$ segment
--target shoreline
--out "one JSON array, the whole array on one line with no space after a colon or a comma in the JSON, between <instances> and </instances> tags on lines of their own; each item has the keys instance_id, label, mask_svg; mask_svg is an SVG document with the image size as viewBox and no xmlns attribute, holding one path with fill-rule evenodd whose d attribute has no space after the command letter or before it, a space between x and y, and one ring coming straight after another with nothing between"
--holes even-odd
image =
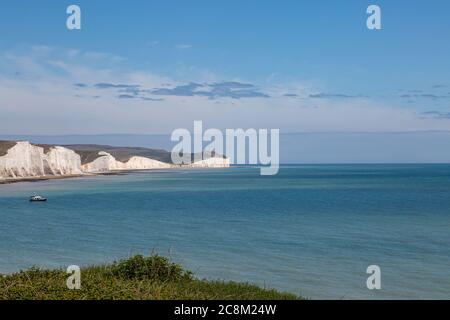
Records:
<instances>
[{"instance_id":1,"label":"shoreline","mask_svg":"<svg viewBox=\"0 0 450 320\"><path fill-rule=\"evenodd\" d=\"M5 185L24 182L36 182L52 180L57 180L70 179L87 177L100 176L109 176L125 174L132 172L133 171L118 171L116 172L112 171L110 172L88 173L73 175L50 176L28 177L20 178L16 178L0 180L0 185Z\"/></svg>"},{"instance_id":2,"label":"shoreline","mask_svg":"<svg viewBox=\"0 0 450 320\"><path fill-rule=\"evenodd\" d=\"M102 172L91 173L87 173L72 175L48 176L27 177L19 178L14 178L0 179L0 185L6 185L24 182L36 182L52 180L57 180L78 178L98 176L111 176L126 175L131 173L142 172L147 172L163 170L191 169L216 169L231 168L229 167L222 167L224 168L216 167L204 167L200 168L187 166L185 167L180 167L176 166L178 167L166 168L142 169L135 169L121 170Z\"/></svg>"},{"instance_id":3,"label":"shoreline","mask_svg":"<svg viewBox=\"0 0 450 320\"><path fill-rule=\"evenodd\" d=\"M53 176L44 176L34 177L14 178L10 178L2 180L0 180L0 185L4 185L17 183L24 182L35 182L53 180L57 180L75 178L83 177L88 176L96 176L93 174L79 174L77 175L73 175Z\"/></svg>"}]
</instances>

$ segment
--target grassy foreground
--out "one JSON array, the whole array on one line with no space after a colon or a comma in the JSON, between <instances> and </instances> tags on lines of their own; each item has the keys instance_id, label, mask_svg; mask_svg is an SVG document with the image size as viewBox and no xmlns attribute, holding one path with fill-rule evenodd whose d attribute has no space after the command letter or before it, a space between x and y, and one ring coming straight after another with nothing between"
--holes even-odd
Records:
<instances>
[{"instance_id":1,"label":"grassy foreground","mask_svg":"<svg viewBox=\"0 0 450 320\"><path fill-rule=\"evenodd\" d=\"M218 300L223 299L263 300L268 299L280 300L285 299L300 299L300 297L286 293L280 293L274 290L263 289L253 285L243 283L201 280L195 279L190 271L186 271L180 266L171 262L166 258L159 256L144 257L139 255L125 260L115 262L109 265L88 267L81 270L81 290L69 290L66 285L67 279L70 275L63 270L43 270L35 268L13 274L0 277L0 300L20 300L24 299L31 300L51 300L55 299L62 300L94 300L105 299L109 300L150 299L175 300L182 299Z\"/></svg>"}]
</instances>

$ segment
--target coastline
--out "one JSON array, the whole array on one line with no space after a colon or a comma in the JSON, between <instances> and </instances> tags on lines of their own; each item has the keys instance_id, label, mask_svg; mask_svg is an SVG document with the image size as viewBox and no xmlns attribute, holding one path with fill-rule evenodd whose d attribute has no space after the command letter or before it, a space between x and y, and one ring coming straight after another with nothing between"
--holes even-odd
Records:
<instances>
[{"instance_id":1,"label":"coastline","mask_svg":"<svg viewBox=\"0 0 450 320\"><path fill-rule=\"evenodd\" d=\"M57 180L70 179L87 177L98 176L107 176L124 175L132 172L141 171L151 171L149 170L134 170L114 171L106 172L92 173L88 173L72 175L50 176L27 177L19 178L11 178L0 180L0 185L4 185L25 182L35 182L53 180Z\"/></svg>"},{"instance_id":2,"label":"coastline","mask_svg":"<svg viewBox=\"0 0 450 320\"><path fill-rule=\"evenodd\" d=\"M8 184L20 182L30 182L72 178L93 175L115 175L132 171L143 171L159 169L190 168L218 168L230 166L229 159L223 156L212 155L205 158L202 153L202 159L188 164L178 165L171 163L171 153L163 150L143 148L119 147L96 145L73 145L65 146L34 144L28 141L0 141L0 184Z\"/></svg>"},{"instance_id":3,"label":"coastline","mask_svg":"<svg viewBox=\"0 0 450 320\"><path fill-rule=\"evenodd\" d=\"M0 185L4 185L17 183L24 182L34 182L51 180L55 180L66 179L83 177L88 176L94 176L98 174L77 174L79 175L74 175L54 176L42 176L34 177L14 178L9 178L1 180L0 181Z\"/></svg>"},{"instance_id":4,"label":"coastline","mask_svg":"<svg viewBox=\"0 0 450 320\"><path fill-rule=\"evenodd\" d=\"M48 176L26 177L16 178L12 178L0 179L0 185L5 185L24 182L35 182L53 180L57 180L79 178L97 176L110 176L125 175L130 173L139 172L148 172L160 170L166 170L189 169L219 169L221 168L207 167L178 166L170 168L139 169L116 170L104 172L88 173L70 175ZM226 166L222 168L227 168Z\"/></svg>"}]
</instances>

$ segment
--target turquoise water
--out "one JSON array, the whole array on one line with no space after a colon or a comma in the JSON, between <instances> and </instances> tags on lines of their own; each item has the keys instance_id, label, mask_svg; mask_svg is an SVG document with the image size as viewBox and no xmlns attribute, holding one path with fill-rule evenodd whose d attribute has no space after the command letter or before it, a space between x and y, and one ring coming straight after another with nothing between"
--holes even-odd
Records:
<instances>
[{"instance_id":1,"label":"turquoise water","mask_svg":"<svg viewBox=\"0 0 450 320\"><path fill-rule=\"evenodd\" d=\"M32 266L59 267L107 262L137 253L149 254L155 252L168 256L192 270L198 277L246 281L315 298L335 299L386 298L450 299L450 165L300 165L282 167L278 176L260 177L258 168L205 169L143 172L117 176L105 176L4 185L0 185L0 273L8 273ZM366 268L373 263L381 267L382 290L368 290L366 286ZM38 193L49 198L48 203L28 203L28 196Z\"/></svg>"}]
</instances>

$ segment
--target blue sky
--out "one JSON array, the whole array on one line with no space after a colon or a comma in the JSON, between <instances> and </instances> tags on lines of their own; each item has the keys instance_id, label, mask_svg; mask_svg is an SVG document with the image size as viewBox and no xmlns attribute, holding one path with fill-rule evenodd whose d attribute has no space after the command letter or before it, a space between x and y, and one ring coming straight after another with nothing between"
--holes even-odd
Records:
<instances>
[{"instance_id":1,"label":"blue sky","mask_svg":"<svg viewBox=\"0 0 450 320\"><path fill-rule=\"evenodd\" d=\"M282 132L333 132L450 130L450 124L450 17L450 2L446 1L244 1L54 1L50 0L26 1L2 1L0 15L0 111L3 115L0 120L2 134L33 134L166 133L180 126L188 127L195 120L204 120L208 125L221 128L232 127L280 128ZM78 4L82 11L82 30L70 31L65 28L66 9L69 4ZM369 4L378 4L382 11L382 30L372 32L366 28L366 9ZM44 119L56 123L50 128L43 124Z\"/></svg>"}]
</instances>

